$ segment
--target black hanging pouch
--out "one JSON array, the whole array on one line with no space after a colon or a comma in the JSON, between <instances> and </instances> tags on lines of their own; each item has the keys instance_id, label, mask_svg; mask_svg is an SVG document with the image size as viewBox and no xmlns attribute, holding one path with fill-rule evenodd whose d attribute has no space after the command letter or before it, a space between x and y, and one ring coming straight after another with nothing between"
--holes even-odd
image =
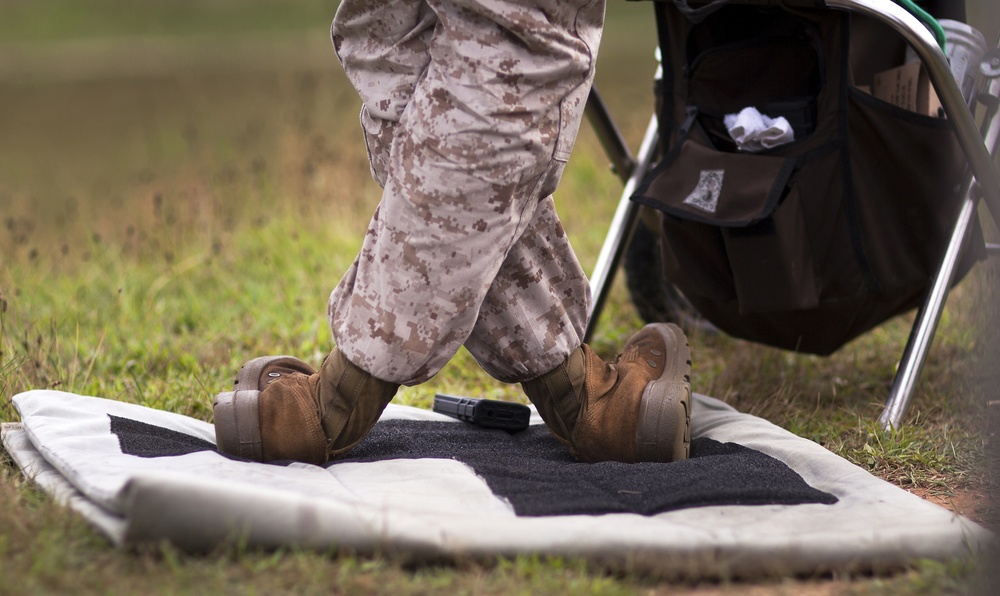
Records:
<instances>
[{"instance_id":1,"label":"black hanging pouch","mask_svg":"<svg viewBox=\"0 0 1000 596\"><path fill-rule=\"evenodd\" d=\"M662 274L704 317L731 335L789 350L826 355L877 324L920 304L943 251L956 210L958 185L963 171L960 151L946 120L902 111L853 88L852 17L844 12L816 8L811 0L718 0L706 3L655 2L663 62L663 80L658 84L657 109L663 158L649 172L631 199L659 211ZM724 117L750 107L771 118L785 117L794 132L794 141L757 152L741 151L725 127ZM970 249L959 271L960 278L982 252ZM866 26L865 35L890 38L891 32ZM977 226L973 245L983 246Z\"/></svg>"},{"instance_id":2,"label":"black hanging pouch","mask_svg":"<svg viewBox=\"0 0 1000 596\"><path fill-rule=\"evenodd\" d=\"M790 308L807 308L817 305L818 299L814 275L809 262L786 260L787 251L801 248L808 240L796 198L785 205L787 184L796 167L795 158L722 152L686 139L676 152L656 168L637 191L633 199L663 212L661 240L666 244L668 258L663 263L665 275L689 294L704 296L724 296L735 301L741 312L771 311Z\"/></svg>"}]
</instances>

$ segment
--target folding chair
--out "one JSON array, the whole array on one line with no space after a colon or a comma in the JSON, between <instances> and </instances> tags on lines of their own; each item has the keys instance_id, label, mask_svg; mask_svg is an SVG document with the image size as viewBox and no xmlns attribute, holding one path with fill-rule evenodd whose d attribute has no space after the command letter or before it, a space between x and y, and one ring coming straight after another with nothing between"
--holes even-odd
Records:
<instances>
[{"instance_id":1,"label":"folding chair","mask_svg":"<svg viewBox=\"0 0 1000 596\"><path fill-rule=\"evenodd\" d=\"M928 282L928 289L911 331L879 423L883 429L899 428L941 316L949 289L955 280L967 238L977 223L979 199L983 197L994 222L1000 222L1000 180L993 159L1000 142L1000 119L996 118L1000 93L1000 48L987 52L979 64L980 78L977 95L968 103L951 72L948 61L932 33L913 14L891 0L816 0L800 3L809 9L842 11L871 18L891 28L913 49L925 69L968 166L947 246L943 247L937 271ZM655 112L650 120L637 154L632 154L595 87L591 93L587 108L587 116L616 173L624 184L624 189L591 278L593 299L587 336L592 334L609 293L613 278L628 247L639 218L640 205L630 200L661 154L661 132ZM985 114L978 126L974 116L977 101ZM988 253L998 252L997 245L986 245ZM663 73L662 65L655 75L658 83ZM753 4L754 0L737 0L742 4ZM692 5L710 3L691 0Z\"/></svg>"}]
</instances>

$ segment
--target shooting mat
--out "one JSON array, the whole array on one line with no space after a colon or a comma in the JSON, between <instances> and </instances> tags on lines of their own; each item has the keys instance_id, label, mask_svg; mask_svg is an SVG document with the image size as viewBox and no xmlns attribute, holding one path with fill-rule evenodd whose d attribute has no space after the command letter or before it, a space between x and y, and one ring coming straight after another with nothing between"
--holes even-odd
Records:
<instances>
[{"instance_id":1,"label":"shooting mat","mask_svg":"<svg viewBox=\"0 0 1000 596\"><path fill-rule=\"evenodd\" d=\"M53 496L77 510L118 546L170 541L186 551L207 551L233 540L265 548L284 546L394 555L414 561L535 554L585 558L605 567L695 578L898 568L919 559L945 560L975 556L993 537L977 524L881 480L810 441L702 395L693 396L692 458L681 463L576 463L533 414L533 426L519 433L481 429L426 410L391 404L369 436L345 459L323 467L297 463L261 464L225 457L214 451L214 426L185 416L126 403L42 389L13 397L23 422L3 425L3 444L23 472Z\"/></svg>"}]
</instances>

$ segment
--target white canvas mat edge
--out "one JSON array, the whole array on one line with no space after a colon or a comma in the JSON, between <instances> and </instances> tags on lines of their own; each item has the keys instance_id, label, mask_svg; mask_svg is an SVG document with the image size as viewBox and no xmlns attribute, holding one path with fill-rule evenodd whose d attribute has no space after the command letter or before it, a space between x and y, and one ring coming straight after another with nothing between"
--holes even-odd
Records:
<instances>
[{"instance_id":1,"label":"white canvas mat edge","mask_svg":"<svg viewBox=\"0 0 1000 596\"><path fill-rule=\"evenodd\" d=\"M122 546L124 542L126 519L102 508L78 490L61 474L46 461L30 441L27 434L20 423L3 423L0 429L0 441L11 457L21 470L25 477L33 481L57 502L76 511L117 546Z\"/></svg>"},{"instance_id":2,"label":"white canvas mat edge","mask_svg":"<svg viewBox=\"0 0 1000 596\"><path fill-rule=\"evenodd\" d=\"M250 484L212 475L196 476L179 469L161 471L135 470L113 490L97 490L98 500L112 495L124 529L112 528L81 511L117 543L130 544L167 539L188 550L207 550L238 534L247 544L268 547L295 545L308 548L340 547L363 552L396 552L417 559L460 556L486 557L531 553L585 557L611 564L687 575L750 574L765 572L809 572L847 568L864 569L902 565L917 558L948 559L975 554L992 536L974 523L878 479L815 444L760 419L737 412L717 399L695 396L694 435L742 443L786 462L814 487L836 494L842 501L836 505L708 507L670 512L651 517L624 515L517 518L501 502L484 511L441 508L451 514L369 504L357 499L340 498L325 491L294 492L275 488L275 481ZM32 392L15 397L29 428L36 412L52 413L52 400L92 403L138 420L152 415L158 425L167 419L200 435L210 432L212 426L185 417L128 404L53 392ZM18 462L29 460L30 441L12 440L25 431L6 432L3 440ZM386 418L440 418L429 411L390 405ZM315 467L305 466L289 474L316 473ZM405 467L418 460L399 460L385 464ZM108 509L94 504L94 511L108 517ZM263 467L231 461L239 466Z\"/></svg>"}]
</instances>

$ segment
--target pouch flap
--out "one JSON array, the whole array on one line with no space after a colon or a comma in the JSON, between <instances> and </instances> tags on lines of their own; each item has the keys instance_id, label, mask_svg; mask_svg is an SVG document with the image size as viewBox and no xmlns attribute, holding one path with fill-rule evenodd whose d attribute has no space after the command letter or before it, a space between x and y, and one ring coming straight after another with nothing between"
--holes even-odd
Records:
<instances>
[{"instance_id":1,"label":"pouch flap","mask_svg":"<svg viewBox=\"0 0 1000 596\"><path fill-rule=\"evenodd\" d=\"M779 203L786 184L795 167L795 159L770 155L720 152L686 139L678 151L652 170L632 196L632 200L682 219L723 227L741 227L753 224L769 216Z\"/></svg>"}]
</instances>

